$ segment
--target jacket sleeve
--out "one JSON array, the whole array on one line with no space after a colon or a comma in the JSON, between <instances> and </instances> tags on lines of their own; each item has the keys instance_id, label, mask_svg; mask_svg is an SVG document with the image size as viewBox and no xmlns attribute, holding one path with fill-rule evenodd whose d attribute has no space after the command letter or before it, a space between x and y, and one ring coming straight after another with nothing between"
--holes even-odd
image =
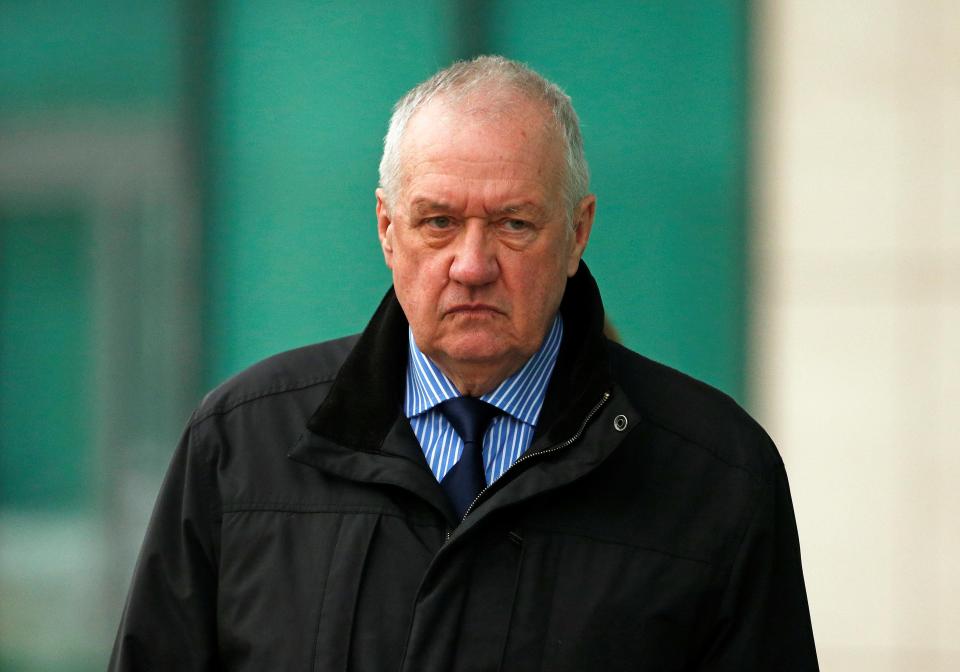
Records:
<instances>
[{"instance_id":1,"label":"jacket sleeve","mask_svg":"<svg viewBox=\"0 0 960 672\"><path fill-rule=\"evenodd\" d=\"M112 671L169 670L188 671L216 669L216 616L218 539L220 526L219 503L215 481L215 455L192 444L192 428L188 427L174 455L160 491L137 562L108 669Z\"/></svg>"},{"instance_id":2,"label":"jacket sleeve","mask_svg":"<svg viewBox=\"0 0 960 672\"><path fill-rule=\"evenodd\" d=\"M698 669L704 672L816 672L818 665L801 565L797 528L787 478L782 463L778 463L774 475L761 488L758 502L740 545L721 598L717 626L702 665Z\"/></svg>"}]
</instances>

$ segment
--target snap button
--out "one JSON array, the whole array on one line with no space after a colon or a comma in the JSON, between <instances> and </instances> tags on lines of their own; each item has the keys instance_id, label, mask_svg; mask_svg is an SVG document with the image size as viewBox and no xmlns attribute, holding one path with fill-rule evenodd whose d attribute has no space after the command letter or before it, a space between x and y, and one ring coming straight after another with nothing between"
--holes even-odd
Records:
<instances>
[{"instance_id":1,"label":"snap button","mask_svg":"<svg viewBox=\"0 0 960 672\"><path fill-rule=\"evenodd\" d=\"M625 430L628 424L628 420L625 415L617 415L614 419L614 426L616 430L621 432Z\"/></svg>"}]
</instances>

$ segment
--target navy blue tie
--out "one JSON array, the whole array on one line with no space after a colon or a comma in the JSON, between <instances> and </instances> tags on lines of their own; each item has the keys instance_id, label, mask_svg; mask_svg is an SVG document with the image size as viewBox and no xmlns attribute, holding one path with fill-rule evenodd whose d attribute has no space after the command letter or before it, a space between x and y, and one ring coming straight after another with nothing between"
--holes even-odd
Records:
<instances>
[{"instance_id":1,"label":"navy blue tie","mask_svg":"<svg viewBox=\"0 0 960 672\"><path fill-rule=\"evenodd\" d=\"M465 443L460 459L445 475L441 483L459 518L463 518L467 510L477 496L486 486L486 480L482 454L483 436L491 421L500 411L490 404L474 397L458 397L443 402L437 406Z\"/></svg>"}]
</instances>

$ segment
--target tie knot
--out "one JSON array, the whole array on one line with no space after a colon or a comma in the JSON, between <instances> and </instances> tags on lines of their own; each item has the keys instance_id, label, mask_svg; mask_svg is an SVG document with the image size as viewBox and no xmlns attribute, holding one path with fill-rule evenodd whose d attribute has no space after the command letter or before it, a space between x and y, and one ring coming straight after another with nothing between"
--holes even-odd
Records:
<instances>
[{"instance_id":1,"label":"tie knot","mask_svg":"<svg viewBox=\"0 0 960 672\"><path fill-rule=\"evenodd\" d=\"M482 441L483 435L491 421L501 411L494 406L475 397L457 397L440 403L438 407L465 443L478 443Z\"/></svg>"}]
</instances>

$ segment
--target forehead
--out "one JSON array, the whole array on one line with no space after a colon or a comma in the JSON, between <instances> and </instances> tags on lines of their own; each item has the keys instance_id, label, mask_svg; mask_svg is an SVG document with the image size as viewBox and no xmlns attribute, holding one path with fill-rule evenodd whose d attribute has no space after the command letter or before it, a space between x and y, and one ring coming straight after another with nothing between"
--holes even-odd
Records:
<instances>
[{"instance_id":1,"label":"forehead","mask_svg":"<svg viewBox=\"0 0 960 672\"><path fill-rule=\"evenodd\" d=\"M528 186L537 185L546 197L558 188L563 166L563 143L550 111L545 105L514 96L489 105L483 100L471 99L463 101L448 102L443 100L433 101L417 111L408 124L401 151L403 188L412 182L443 175L453 178L452 183L483 182L485 187L494 188L496 182L522 182Z\"/></svg>"}]
</instances>

